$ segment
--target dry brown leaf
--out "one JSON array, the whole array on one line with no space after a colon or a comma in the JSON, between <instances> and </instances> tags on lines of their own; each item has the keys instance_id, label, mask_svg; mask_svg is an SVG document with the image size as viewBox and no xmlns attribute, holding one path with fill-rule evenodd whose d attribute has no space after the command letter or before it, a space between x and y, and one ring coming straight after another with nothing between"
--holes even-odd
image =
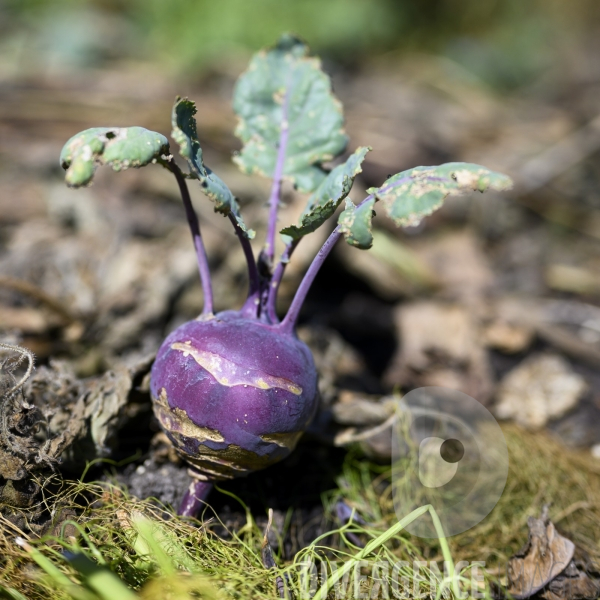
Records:
<instances>
[{"instance_id":1,"label":"dry brown leaf","mask_svg":"<svg viewBox=\"0 0 600 600\"><path fill-rule=\"evenodd\" d=\"M529 539L525 546L511 558L508 564L508 591L516 600L528 598L540 590L567 568L574 555L575 549L573 542L557 533L553 524L548 517L547 507L544 507L540 518L528 517Z\"/></svg>"},{"instance_id":2,"label":"dry brown leaf","mask_svg":"<svg viewBox=\"0 0 600 600\"><path fill-rule=\"evenodd\" d=\"M494 275L485 253L473 231L468 228L457 232L441 235L432 239L425 239L419 245L418 255L429 267L434 273L442 288L444 296L461 300L469 304L479 303L489 291L494 281Z\"/></svg>"},{"instance_id":3,"label":"dry brown leaf","mask_svg":"<svg viewBox=\"0 0 600 600\"><path fill-rule=\"evenodd\" d=\"M585 379L573 371L569 364L564 358L556 354L544 353L531 355L505 376L498 386L495 414L502 419L513 419L518 423L532 430L541 428L551 420L560 418L577 405L578 401L588 388Z\"/></svg>"},{"instance_id":4,"label":"dry brown leaf","mask_svg":"<svg viewBox=\"0 0 600 600\"><path fill-rule=\"evenodd\" d=\"M488 358L482 345L477 322L473 314L465 307L458 305L432 301L426 301L399 306L396 312L395 319L397 334L400 341L400 349L394 357L384 377L386 384L416 387L431 385L447 387L458 389L484 403L489 399L492 388L492 376Z\"/></svg>"}]
</instances>

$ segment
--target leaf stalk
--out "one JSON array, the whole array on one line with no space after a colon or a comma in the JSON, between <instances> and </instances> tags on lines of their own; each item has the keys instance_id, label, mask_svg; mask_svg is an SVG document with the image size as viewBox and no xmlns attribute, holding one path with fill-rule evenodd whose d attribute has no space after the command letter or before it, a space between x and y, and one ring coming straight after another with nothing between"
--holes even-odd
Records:
<instances>
[{"instance_id":1,"label":"leaf stalk","mask_svg":"<svg viewBox=\"0 0 600 600\"><path fill-rule=\"evenodd\" d=\"M288 243L278 263L275 268L269 287L267 303L267 311L268 317L271 323L278 323L279 319L276 312L276 303L279 289L285 270L294 251L298 244L299 240L294 240Z\"/></svg>"},{"instance_id":2,"label":"leaf stalk","mask_svg":"<svg viewBox=\"0 0 600 600\"><path fill-rule=\"evenodd\" d=\"M325 260L330 253L337 242L343 234L340 225L337 225L325 242L314 259L301 282L298 288L286 315L279 326L284 333L292 333L295 328L299 315L300 311L312 284ZM385 187L380 188L377 193L384 193L409 181L410 177L406 176ZM357 209L374 198L377 202L377 195L371 194L362 200L356 207Z\"/></svg>"},{"instance_id":3,"label":"leaf stalk","mask_svg":"<svg viewBox=\"0 0 600 600\"><path fill-rule=\"evenodd\" d=\"M325 260L330 253L337 242L343 235L340 225L337 225L325 242L317 254L303 278L298 288L286 315L279 326L284 333L292 333L296 326L300 311L308 293L317 275ZM374 195L369 195L360 202L357 206L358 208L375 197ZM403 181L398 181L389 188L394 187L403 183Z\"/></svg>"},{"instance_id":4,"label":"leaf stalk","mask_svg":"<svg viewBox=\"0 0 600 600\"><path fill-rule=\"evenodd\" d=\"M271 266L273 262L275 253L275 239L277 227L277 217L279 205L281 197L281 190L285 165L285 161L289 136L289 124L288 117L290 89L288 85L285 93L282 108L282 114L281 129L272 186L269 201L270 210L267 234L265 243L264 254L267 260L268 265Z\"/></svg>"},{"instance_id":5,"label":"leaf stalk","mask_svg":"<svg viewBox=\"0 0 600 600\"><path fill-rule=\"evenodd\" d=\"M260 298L260 279L257 266L249 240L245 235L231 212L228 216L234 228L243 250L247 263L249 279L249 287L247 299L241 311L248 316L256 317L259 304L256 300Z\"/></svg>"},{"instance_id":6,"label":"leaf stalk","mask_svg":"<svg viewBox=\"0 0 600 600\"><path fill-rule=\"evenodd\" d=\"M298 318L300 310L313 283L321 267L335 245L342 235L339 224L327 239L317 254L306 273L299 286L286 315L279 325L282 332L287 333L291 333L294 331Z\"/></svg>"},{"instance_id":7,"label":"leaf stalk","mask_svg":"<svg viewBox=\"0 0 600 600\"><path fill-rule=\"evenodd\" d=\"M204 304L202 312L203 315L209 315L213 313L213 296L212 285L207 253L201 235L199 221L193 206L185 178L179 167L172 159L164 164L174 175L177 180L196 252L197 262L204 299Z\"/></svg>"}]
</instances>

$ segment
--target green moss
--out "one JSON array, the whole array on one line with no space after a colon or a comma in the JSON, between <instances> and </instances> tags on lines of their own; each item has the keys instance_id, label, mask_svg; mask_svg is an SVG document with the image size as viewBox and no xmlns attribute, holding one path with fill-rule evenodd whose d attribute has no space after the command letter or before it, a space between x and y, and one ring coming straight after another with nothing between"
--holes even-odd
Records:
<instances>
[{"instance_id":1,"label":"green moss","mask_svg":"<svg viewBox=\"0 0 600 600\"><path fill-rule=\"evenodd\" d=\"M276 598L275 571L264 570L261 559L262 534L250 513L244 526L224 540L213 532L218 521L208 508L202 523L187 521L173 516L171 509L130 497L118 488L100 484L66 482L56 496L46 500L48 506L75 509L78 515L74 521L67 521L51 536L29 542L55 569L54 576L40 567L31 550L14 544L16 536L26 536L4 519L0 537L2 568L0 581L5 597L52 600L74 597L96 600L104 598L89 578L94 575L105 577L111 573L142 598ZM513 426L504 428L510 455L510 472L505 492L495 509L484 521L469 531L448 540L454 561L485 561L489 574L501 574L509 556L523 544L527 537L526 520L529 515L539 514L542 504L552 502L550 513L558 528L598 560L600 556L597 540L600 536L600 465L588 454L567 450L549 435L525 433ZM351 531L368 543L397 525L389 484L390 467L375 464L350 454L336 488L324 497L325 510L331 513L337 500L342 499L368 522L368 526L349 525L330 532L300 552L288 564L280 564L280 573L287 572L290 589L299 597L303 584L298 567L307 561L339 564L356 557L361 549L353 545L347 534ZM400 534L374 549L368 560L405 561L443 561L439 542ZM85 574L63 558L65 549L80 556L86 557L97 567ZM420 591L426 594L438 575L423 565ZM56 570L74 583L69 594L57 579Z\"/></svg>"}]
</instances>

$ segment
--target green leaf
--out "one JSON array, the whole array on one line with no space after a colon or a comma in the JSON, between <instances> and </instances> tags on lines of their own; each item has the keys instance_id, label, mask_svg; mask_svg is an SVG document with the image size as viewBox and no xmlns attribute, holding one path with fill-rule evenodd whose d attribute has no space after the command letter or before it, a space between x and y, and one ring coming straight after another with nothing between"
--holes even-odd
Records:
<instances>
[{"instance_id":1,"label":"green leaf","mask_svg":"<svg viewBox=\"0 0 600 600\"><path fill-rule=\"evenodd\" d=\"M67 555L67 559L72 566L80 573L87 584L97 595L102 600L138 600L139 598L117 575L104 566L99 566L82 553Z\"/></svg>"},{"instance_id":2,"label":"green leaf","mask_svg":"<svg viewBox=\"0 0 600 600\"><path fill-rule=\"evenodd\" d=\"M0 593L4 595L6 598L10 598L12 600L28 600L26 597L16 590L12 588L7 588L0 584Z\"/></svg>"},{"instance_id":3,"label":"green leaf","mask_svg":"<svg viewBox=\"0 0 600 600\"><path fill-rule=\"evenodd\" d=\"M54 586L62 590L75 600L96 600L97 596L88 590L75 583L45 555L39 550L31 545L20 536L15 539L16 544L25 550L34 562L48 575L50 580Z\"/></svg>"},{"instance_id":4,"label":"green leaf","mask_svg":"<svg viewBox=\"0 0 600 600\"><path fill-rule=\"evenodd\" d=\"M60 157L60 165L66 170L65 181L71 187L80 187L89 184L93 178L95 170L98 165L110 165L116 172L132 167L139 168L159 159L164 155L169 155L169 146L167 138L160 134L141 127L120 128L116 127L100 127L85 130L70 138L62 149Z\"/></svg>"},{"instance_id":5,"label":"green leaf","mask_svg":"<svg viewBox=\"0 0 600 600\"><path fill-rule=\"evenodd\" d=\"M289 226L283 229L280 233L289 237L294 240L298 240L305 235L314 231L333 215L343 199L349 194L355 178L362 170L362 163L366 155L372 148L366 147L359 147L344 163L334 168L321 183L309 199L306 209L301 217L300 226Z\"/></svg>"},{"instance_id":6,"label":"green leaf","mask_svg":"<svg viewBox=\"0 0 600 600\"><path fill-rule=\"evenodd\" d=\"M371 198L356 206L348 199L346 198L345 209L339 216L338 223L347 243L361 249L368 249L373 245L372 224L372 219L374 215L373 207L375 202L375 198Z\"/></svg>"},{"instance_id":7,"label":"green leaf","mask_svg":"<svg viewBox=\"0 0 600 600\"><path fill-rule=\"evenodd\" d=\"M381 201L387 213L398 226L413 226L440 207L447 196L463 194L472 191L483 192L487 190L505 191L512 187L512 180L504 174L491 171L481 165L455 162L436 166L421 166L397 174L391 177L379 188L372 188L367 191Z\"/></svg>"},{"instance_id":8,"label":"green leaf","mask_svg":"<svg viewBox=\"0 0 600 600\"><path fill-rule=\"evenodd\" d=\"M289 35L284 35L273 49L257 53L251 61L248 70L239 78L234 95L234 109L239 118L236 134L244 143L242 151L233 159L244 173L257 173L273 179L280 146L285 150L282 177L292 182L302 191L309 192L314 191L326 176L320 165L343 152L347 144L347 137L343 130L343 117L341 103L332 95L330 79L322 72L320 59L308 56L308 48L303 42Z\"/></svg>"},{"instance_id":9,"label":"green leaf","mask_svg":"<svg viewBox=\"0 0 600 600\"><path fill-rule=\"evenodd\" d=\"M179 154L189 162L192 169L197 175L205 177L207 175L203 160L202 150L199 143L195 117L197 110L195 102L191 101L186 98L177 97L173 106L172 113L172 131L171 136L179 146Z\"/></svg>"},{"instance_id":10,"label":"green leaf","mask_svg":"<svg viewBox=\"0 0 600 600\"><path fill-rule=\"evenodd\" d=\"M227 216L232 214L243 233L247 238L252 239L256 233L252 229L247 229L241 217L237 200L225 183L203 163L202 150L198 140L195 116L197 111L195 103L187 99L177 97L172 112L172 136L179 146L179 154L187 160L194 177L199 180L204 194L215 203L215 211Z\"/></svg>"}]
</instances>

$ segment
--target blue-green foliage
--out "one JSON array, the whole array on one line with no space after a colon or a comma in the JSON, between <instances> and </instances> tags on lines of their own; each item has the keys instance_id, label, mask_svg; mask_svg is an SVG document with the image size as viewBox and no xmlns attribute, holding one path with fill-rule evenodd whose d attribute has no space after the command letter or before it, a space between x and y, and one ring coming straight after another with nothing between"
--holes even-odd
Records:
<instances>
[{"instance_id":1,"label":"blue-green foliage","mask_svg":"<svg viewBox=\"0 0 600 600\"><path fill-rule=\"evenodd\" d=\"M284 151L283 177L293 183L300 190L309 192L315 190L327 175L320 167L321 163L332 159L344 151L348 140L343 130L343 117L341 105L331 92L331 82L321 69L321 64L318 58L308 56L308 48L302 41L285 34L273 49L258 52L252 59L248 68L239 78L234 95L234 109L239 119L236 134L244 144L242 150L234 159L242 171L273 178L280 146Z\"/></svg>"},{"instance_id":2,"label":"blue-green foliage","mask_svg":"<svg viewBox=\"0 0 600 600\"><path fill-rule=\"evenodd\" d=\"M294 240L298 240L305 235L314 231L333 215L343 199L349 194L355 178L362 170L362 163L370 147L360 147L342 164L334 168L322 182L310 197L298 226L288 226L280 232Z\"/></svg>"},{"instance_id":3,"label":"blue-green foliage","mask_svg":"<svg viewBox=\"0 0 600 600\"><path fill-rule=\"evenodd\" d=\"M192 176L199 180L204 193L215 203L215 210L225 216L232 214L243 234L249 238L254 237L254 231L247 229L239 213L239 206L235 197L223 180L204 165L202 155L202 150L198 140L195 116L197 110L194 102L187 99L177 98L172 111L172 136L179 146L180 150L180 155L186 159L190 167Z\"/></svg>"},{"instance_id":4,"label":"blue-green foliage","mask_svg":"<svg viewBox=\"0 0 600 600\"><path fill-rule=\"evenodd\" d=\"M65 180L70 187L79 187L87 185L92 181L96 166L101 165L109 165L117 172L131 167L138 168L160 159L162 155L169 152L168 140L161 134L139 127L120 128L116 127L98 127L85 130L70 138L62 149L60 157L60 164L66 171Z\"/></svg>"}]
</instances>

